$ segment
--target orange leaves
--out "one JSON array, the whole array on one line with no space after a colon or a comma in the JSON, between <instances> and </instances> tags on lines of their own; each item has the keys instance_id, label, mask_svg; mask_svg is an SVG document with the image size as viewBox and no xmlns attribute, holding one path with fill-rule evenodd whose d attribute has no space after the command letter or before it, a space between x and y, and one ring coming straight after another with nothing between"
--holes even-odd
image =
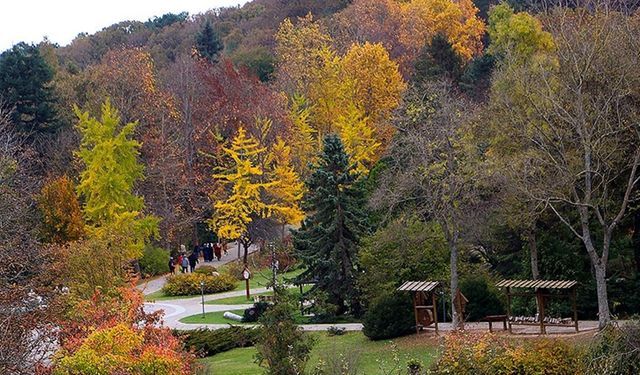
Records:
<instances>
[{"instance_id":1,"label":"orange leaves","mask_svg":"<svg viewBox=\"0 0 640 375\"><path fill-rule=\"evenodd\" d=\"M405 77L411 72L414 60L425 43L438 33L444 34L459 55L468 60L480 53L482 49L481 39L485 30L485 25L477 16L478 10L471 0L412 0L408 1L386 0L355 0L351 5L335 17L337 38L340 45L347 47L351 42L379 42L389 50L392 58L398 62Z\"/></svg>"},{"instance_id":2,"label":"orange leaves","mask_svg":"<svg viewBox=\"0 0 640 375\"><path fill-rule=\"evenodd\" d=\"M42 189L40 196L38 198L38 205L42 214L42 237L45 241L58 244L61 244L79 239L84 233L84 223L79 203L75 193L75 189L73 183L67 175L49 181Z\"/></svg>"},{"instance_id":3,"label":"orange leaves","mask_svg":"<svg viewBox=\"0 0 640 375\"><path fill-rule=\"evenodd\" d=\"M114 374L118 373L137 374L192 374L194 355L183 351L181 342L172 335L170 330L158 326L159 318L157 314L145 314L142 308L142 294L134 288L120 288L115 296L106 296L97 291L92 298L77 303L70 316L61 322L61 346L54 358L52 368L53 374L81 373L86 374Z\"/></svg>"}]
</instances>

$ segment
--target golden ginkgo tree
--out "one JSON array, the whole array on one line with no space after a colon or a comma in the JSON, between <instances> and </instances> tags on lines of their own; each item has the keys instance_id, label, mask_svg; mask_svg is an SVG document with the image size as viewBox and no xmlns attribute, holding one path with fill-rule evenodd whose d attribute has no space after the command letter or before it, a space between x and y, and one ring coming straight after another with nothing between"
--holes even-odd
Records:
<instances>
[{"instance_id":1,"label":"golden ginkgo tree","mask_svg":"<svg viewBox=\"0 0 640 375\"><path fill-rule=\"evenodd\" d=\"M217 233L218 237L230 240L238 240L244 247L244 260L246 265L249 248L253 242L253 235L250 230L250 224L256 219L272 218L282 225L302 220L303 214L298 204L302 197L302 185L290 162L290 149L281 139L276 142L271 152L253 137L241 126L229 147L224 147L223 151L230 161L227 167L221 169L221 173L215 173L212 177L222 183L225 189L222 195L214 200L214 215L209 222L210 227Z\"/></svg>"}]
</instances>

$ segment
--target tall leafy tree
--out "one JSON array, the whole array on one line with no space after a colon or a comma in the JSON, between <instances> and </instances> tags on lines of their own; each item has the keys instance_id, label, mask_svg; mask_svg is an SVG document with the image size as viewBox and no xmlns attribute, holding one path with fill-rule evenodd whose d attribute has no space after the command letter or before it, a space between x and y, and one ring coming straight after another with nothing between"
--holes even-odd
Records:
<instances>
[{"instance_id":1,"label":"tall leafy tree","mask_svg":"<svg viewBox=\"0 0 640 375\"><path fill-rule=\"evenodd\" d=\"M636 68L640 62L637 50L640 40L639 26L636 18L609 4L594 2L574 9L556 8L545 16L543 25L529 20L538 29L547 28L556 46L549 49L531 48L516 42L532 33L506 34L506 54L495 77L493 102L498 118L506 119L496 130L491 151L513 152L514 182L525 197L545 205L582 243L591 262L596 283L599 325L602 329L611 319L607 284L610 256L615 249L614 243L620 235L620 224L629 213L640 179L640 139L637 129L639 106L640 74ZM506 17L512 24L518 18L505 8ZM530 52L531 58L523 59Z\"/></svg>"},{"instance_id":2,"label":"tall leafy tree","mask_svg":"<svg viewBox=\"0 0 640 375\"><path fill-rule=\"evenodd\" d=\"M84 223L80 206L75 191L74 184L68 176L64 175L48 182L42 189L38 199L38 203L42 216L42 221L41 236L45 242L51 243L62 244L77 240L84 235Z\"/></svg>"},{"instance_id":3,"label":"tall leafy tree","mask_svg":"<svg viewBox=\"0 0 640 375\"><path fill-rule=\"evenodd\" d=\"M140 143L131 138L138 122L121 125L117 110L107 100L102 107L102 115L100 120L90 116L88 112L82 112L76 107L75 112L79 119L78 128L82 136L80 148L76 153L85 167L80 174L80 182L76 190L84 200L83 211L88 223L89 234L97 238L113 238L113 250L122 252L123 258L133 259L141 256L144 243L152 236L156 235L158 222L157 218L143 214L144 200L134 192L135 183L144 177L143 166L138 162Z\"/></svg>"},{"instance_id":4,"label":"tall leafy tree","mask_svg":"<svg viewBox=\"0 0 640 375\"><path fill-rule=\"evenodd\" d=\"M219 58L219 53L224 49L223 43L218 33L215 31L213 26L209 20L207 20L201 31L196 35L196 48L200 55L212 62L217 62Z\"/></svg>"},{"instance_id":5,"label":"tall leafy tree","mask_svg":"<svg viewBox=\"0 0 640 375\"><path fill-rule=\"evenodd\" d=\"M12 124L21 132L33 136L40 134L54 131L58 124L54 104L55 99L51 84L53 73L36 46L23 43L19 43L0 55L0 96L6 101L5 105L11 108L15 107L12 116Z\"/></svg>"},{"instance_id":6,"label":"tall leafy tree","mask_svg":"<svg viewBox=\"0 0 640 375\"><path fill-rule=\"evenodd\" d=\"M274 217L282 227L282 237L285 238L285 227L287 223L296 224L301 222L304 217L304 213L300 206L304 190L304 185L299 176L293 167L291 155L291 149L282 139L278 138L276 142L271 148L269 160L271 164L269 173L271 180L275 182L274 186L270 190L270 194L272 199L276 205Z\"/></svg>"},{"instance_id":7,"label":"tall leafy tree","mask_svg":"<svg viewBox=\"0 0 640 375\"><path fill-rule=\"evenodd\" d=\"M462 323L463 317L460 307L454 302L459 286L458 264L465 226L469 226L475 212L479 212L475 204L479 196L478 186L482 180L483 166L475 162L476 151L470 144L468 123L473 106L457 94L448 84L442 82L411 88L398 115L396 124L402 131L398 132L390 149L390 162L380 179L380 183L373 197L373 204L379 208L392 210L407 209L417 213L427 220L434 220L439 224L450 251L450 278L452 317L453 324L457 327Z\"/></svg>"},{"instance_id":8,"label":"tall leafy tree","mask_svg":"<svg viewBox=\"0 0 640 375\"><path fill-rule=\"evenodd\" d=\"M247 262L248 250L253 241L252 234L249 229L249 225L257 218L265 218L271 216L276 206L268 203L265 199L266 189L273 187L275 183L266 181L265 173L260 160L266 152L266 148L260 145L259 141L246 133L245 129L240 127L230 146L222 149L230 160L230 164L219 173L212 176L226 186L226 191L214 203L215 214L209 222L210 227L214 230L220 238L240 241L244 248L244 261Z\"/></svg>"},{"instance_id":9,"label":"tall leafy tree","mask_svg":"<svg viewBox=\"0 0 640 375\"><path fill-rule=\"evenodd\" d=\"M360 239L368 233L367 213L363 210L364 196L363 189L341 141L337 135L328 135L324 140L323 152L312 169L312 173L306 184L308 194L305 199L306 211L313 213L305 219L300 230L294 232L294 246L298 255L308 269L297 278L301 280L315 280L314 289L318 289L328 294L330 302L338 306L338 313L350 311L356 314L360 311L360 302L356 287L356 278L358 273L357 252Z\"/></svg>"}]
</instances>

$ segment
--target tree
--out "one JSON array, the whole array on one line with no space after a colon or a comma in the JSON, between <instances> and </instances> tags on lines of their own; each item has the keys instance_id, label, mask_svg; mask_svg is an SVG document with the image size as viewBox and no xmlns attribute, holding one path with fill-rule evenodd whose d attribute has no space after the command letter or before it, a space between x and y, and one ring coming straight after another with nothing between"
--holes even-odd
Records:
<instances>
[{"instance_id":1,"label":"tree","mask_svg":"<svg viewBox=\"0 0 640 375\"><path fill-rule=\"evenodd\" d=\"M49 247L42 246L38 239L38 213L33 199L38 190L38 178L34 171L33 155L29 150L22 147L25 142L11 122L10 113L0 105L0 253L2 257L0 264L0 332L0 373L6 374L27 375L33 374L35 370L56 346L55 340L57 331L54 317L59 311L59 305L56 298L59 294L54 288L57 283L58 271L55 265L58 255Z\"/></svg>"},{"instance_id":2,"label":"tree","mask_svg":"<svg viewBox=\"0 0 640 375\"><path fill-rule=\"evenodd\" d=\"M44 242L62 244L80 239L84 233L84 222L82 216L82 212L76 195L74 186L71 180L68 176L64 175L48 182L42 189L38 201L38 205L42 214L42 224L41 237Z\"/></svg>"},{"instance_id":3,"label":"tree","mask_svg":"<svg viewBox=\"0 0 640 375\"><path fill-rule=\"evenodd\" d=\"M629 16L606 3L586 2L573 9L558 7L545 14L544 25L553 37L557 47L550 52L536 54L526 63L508 54L500 66L494 84L494 104L499 116L509 120L498 130L501 135L494 140L493 150L503 147L518 154L519 173L513 175L522 194L545 205L560 219L583 244L593 267L597 291L599 324L601 329L611 320L607 290L607 274L610 252L621 222L627 214L638 180L638 168L640 164L640 138L635 125L638 121L637 93L640 86L640 76L635 68L640 61L635 51L640 43L637 18Z\"/></svg>"},{"instance_id":4,"label":"tree","mask_svg":"<svg viewBox=\"0 0 640 375\"><path fill-rule=\"evenodd\" d=\"M387 169L380 178L379 186L372 198L372 202L375 207L388 209L393 212L403 208L413 210L425 220L435 220L439 225L446 240L450 254L450 279L452 314L453 326L459 326L462 322L463 316L454 302L458 289L458 265L461 240L461 235L477 194L476 190L481 181L479 172L482 166L475 164L472 151L465 136L467 122L473 108L469 103L452 91L448 84L439 82L411 89L395 125L401 130L397 135L390 149L390 161Z\"/></svg>"},{"instance_id":5,"label":"tree","mask_svg":"<svg viewBox=\"0 0 640 375\"><path fill-rule=\"evenodd\" d=\"M416 60L413 77L416 83L422 83L429 80L447 79L455 82L461 77L464 62L460 56L454 51L452 45L443 34L437 33L422 49Z\"/></svg>"},{"instance_id":6,"label":"tree","mask_svg":"<svg viewBox=\"0 0 640 375\"><path fill-rule=\"evenodd\" d=\"M351 101L363 110L363 115L367 117L375 130L375 139L383 145L387 145L390 141L394 130L389 121L393 112L399 105L406 85L400 73L398 64L390 58L389 53L382 44L365 42L364 44L353 44L341 60L342 68L346 77L353 81L353 91L351 95Z\"/></svg>"},{"instance_id":7,"label":"tree","mask_svg":"<svg viewBox=\"0 0 640 375\"><path fill-rule=\"evenodd\" d=\"M364 196L363 189L358 180L358 176L345 151L342 143L337 135L330 135L324 138L323 152L312 169L312 174L306 183L307 193L304 202L305 211L312 213L304 220L302 227L293 235L296 254L307 268L297 279L318 281L311 290L318 289L328 294L330 303L338 306L338 313L349 311L356 315L360 313L360 302L356 286L356 280L359 269L357 262L357 252L360 239L368 233L367 215L364 210Z\"/></svg>"},{"instance_id":8,"label":"tree","mask_svg":"<svg viewBox=\"0 0 640 375\"><path fill-rule=\"evenodd\" d=\"M214 29L210 21L207 20L201 31L196 35L196 48L200 55L205 58L214 63L219 60L218 54L222 51L224 47L219 35Z\"/></svg>"},{"instance_id":9,"label":"tree","mask_svg":"<svg viewBox=\"0 0 640 375\"><path fill-rule=\"evenodd\" d=\"M270 151L270 161L271 165L269 169L270 181L274 181L274 185L269 189L269 194L272 201L276 204L274 215L278 223L282 225L282 237L285 238L285 228L287 223L296 224L301 222L304 217L304 213L300 206L304 191L304 185L299 176L292 166L291 148L279 137Z\"/></svg>"},{"instance_id":10,"label":"tree","mask_svg":"<svg viewBox=\"0 0 640 375\"><path fill-rule=\"evenodd\" d=\"M294 321L295 305L283 285L274 285L274 304L258 320L261 325L256 344L257 353L255 357L259 365L266 367L266 373L272 375L291 375L304 374L305 366L315 341L311 336L305 334L303 330Z\"/></svg>"},{"instance_id":11,"label":"tree","mask_svg":"<svg viewBox=\"0 0 640 375\"><path fill-rule=\"evenodd\" d=\"M247 265L248 249L253 241L252 235L249 231L249 224L259 217L266 218L272 215L276 207L265 200L265 191L276 184L271 181L265 181L264 171L259 160L267 150L253 137L247 135L244 128L240 127L230 146L222 149L230 160L230 166L223 169L223 173L216 174L212 177L227 186L227 191L223 193L221 198L216 199L214 203L214 216L209 222L210 227L214 230L220 238L240 241L244 247L244 261Z\"/></svg>"},{"instance_id":12,"label":"tree","mask_svg":"<svg viewBox=\"0 0 640 375\"><path fill-rule=\"evenodd\" d=\"M336 16L336 39L342 49L347 49L354 43L368 42L381 44L390 51L391 58L399 64L401 72L406 79L410 78L416 59L424 44L438 34L445 35L455 51L465 62L482 52L482 39L485 29L484 24L477 14L478 10L471 0L456 1L444 0L416 0L404 1L386 0L382 1L356 0Z\"/></svg>"},{"instance_id":13,"label":"tree","mask_svg":"<svg viewBox=\"0 0 640 375\"><path fill-rule=\"evenodd\" d=\"M193 373L194 355L185 351L179 339L172 334L171 330L161 325L161 314L157 313L148 314L143 311L143 295L133 287L122 287L108 294L97 291L89 298L75 303L63 321L59 322L60 338L59 345L48 370L57 375L81 373L104 374L156 374L160 375L179 374L184 375Z\"/></svg>"},{"instance_id":14,"label":"tree","mask_svg":"<svg viewBox=\"0 0 640 375\"><path fill-rule=\"evenodd\" d=\"M276 75L277 81L281 88L291 96L295 93L304 94L308 92L308 84L314 79L313 75L323 61L320 57L320 53L331 45L331 38L321 27L319 23L313 21L313 16L309 13L306 17L298 18L296 26L288 17L282 22L275 37L276 41L275 51L278 65Z\"/></svg>"},{"instance_id":15,"label":"tree","mask_svg":"<svg viewBox=\"0 0 640 375\"><path fill-rule=\"evenodd\" d=\"M358 261L363 271L358 280L359 285L365 299L370 303L382 295L390 295L406 280L437 280L444 279L448 273L447 261L448 253L447 244L441 229L436 222L425 222L414 216L401 216L391 221L371 235L363 239L358 256Z\"/></svg>"},{"instance_id":16,"label":"tree","mask_svg":"<svg viewBox=\"0 0 640 375\"><path fill-rule=\"evenodd\" d=\"M12 114L12 123L20 132L28 136L33 140L35 136L53 132L58 125L54 104L55 100L54 94L50 85L53 78L53 72L47 64L36 46L23 43L19 43L0 55L0 94L4 99L9 109L16 107Z\"/></svg>"},{"instance_id":17,"label":"tree","mask_svg":"<svg viewBox=\"0 0 640 375\"><path fill-rule=\"evenodd\" d=\"M145 243L149 238L157 234L158 219L142 213L145 201L134 193L134 184L144 176L143 167L138 161L140 143L130 138L137 126L137 122L121 126L118 113L107 98L102 107L102 115L100 121L90 116L88 112L82 112L76 106L75 111L79 121L77 128L82 136L80 148L76 153L85 167L80 173L80 182L76 190L84 200L83 211L88 223L87 229L90 235L100 238L114 238L113 251L121 252L126 259L134 259L140 257Z\"/></svg>"}]
</instances>

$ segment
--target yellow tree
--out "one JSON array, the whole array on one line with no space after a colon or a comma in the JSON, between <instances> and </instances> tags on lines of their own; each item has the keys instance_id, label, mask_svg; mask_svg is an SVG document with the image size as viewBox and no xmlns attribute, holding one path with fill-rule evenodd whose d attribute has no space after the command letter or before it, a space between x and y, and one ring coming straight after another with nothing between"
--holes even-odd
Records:
<instances>
[{"instance_id":1,"label":"yellow tree","mask_svg":"<svg viewBox=\"0 0 640 375\"><path fill-rule=\"evenodd\" d=\"M375 127L375 135L377 140L385 144L389 143L393 134L393 128L389 121L392 113L399 105L406 85L400 73L398 64L391 59L387 50L379 43L372 44L368 42L362 45L353 44L342 60L342 66L344 73L353 83L352 101L363 109L364 113Z\"/></svg>"},{"instance_id":2,"label":"yellow tree","mask_svg":"<svg viewBox=\"0 0 640 375\"><path fill-rule=\"evenodd\" d=\"M345 112L336 119L334 125L344 145L346 153L350 156L350 161L355 167L354 171L363 175L368 173L369 169L378 158L378 150L380 149L381 143L377 141L374 132L374 128L369 122L369 118L364 115L364 111L351 102Z\"/></svg>"},{"instance_id":3,"label":"yellow tree","mask_svg":"<svg viewBox=\"0 0 640 375\"><path fill-rule=\"evenodd\" d=\"M304 96L300 95L294 95L291 100L290 110L289 114L292 122L292 130L288 139L291 146L291 151L294 156L292 162L297 173L302 177L306 177L308 170L307 165L313 162L320 149L320 141L317 136L317 131L312 127L310 118L311 110Z\"/></svg>"},{"instance_id":4,"label":"yellow tree","mask_svg":"<svg viewBox=\"0 0 640 375\"><path fill-rule=\"evenodd\" d=\"M270 179L274 184L270 187L269 192L274 205L274 217L282 227L282 237L285 238L285 232L286 224L299 224L304 218L304 213L300 206L304 191L304 185L295 169L293 168L291 156L291 148L279 137L271 149L269 159L271 163L270 174Z\"/></svg>"},{"instance_id":5,"label":"yellow tree","mask_svg":"<svg viewBox=\"0 0 640 375\"><path fill-rule=\"evenodd\" d=\"M332 39L313 18L310 12L307 16L298 18L295 26L289 17L282 22L275 36L276 42L275 52L278 61L277 80L283 90L289 94L306 92L308 84L313 80L312 74L323 60L319 58L320 53L331 45Z\"/></svg>"},{"instance_id":6,"label":"yellow tree","mask_svg":"<svg viewBox=\"0 0 640 375\"><path fill-rule=\"evenodd\" d=\"M265 190L273 186L273 182L264 182L265 173L260 165L260 161L266 151L255 138L247 134L244 128L240 127L229 148L223 147L224 154L230 159L230 165L218 174L214 174L213 178L221 182L227 189L221 198L214 197L214 215L209 222L210 227L215 231L220 238L240 241L244 248L244 261L247 262L248 250L252 243L251 234L248 229L250 223L256 218L266 218L272 215L275 206L265 202Z\"/></svg>"},{"instance_id":7,"label":"yellow tree","mask_svg":"<svg viewBox=\"0 0 640 375\"><path fill-rule=\"evenodd\" d=\"M431 40L434 35L441 33L447 37L454 50L467 61L482 51L482 37L485 31L485 26L482 20L477 17L478 10L471 0L412 0L403 5L404 20L406 24L403 28L402 38L405 44L411 47L413 53L415 56L426 40Z\"/></svg>"}]
</instances>

